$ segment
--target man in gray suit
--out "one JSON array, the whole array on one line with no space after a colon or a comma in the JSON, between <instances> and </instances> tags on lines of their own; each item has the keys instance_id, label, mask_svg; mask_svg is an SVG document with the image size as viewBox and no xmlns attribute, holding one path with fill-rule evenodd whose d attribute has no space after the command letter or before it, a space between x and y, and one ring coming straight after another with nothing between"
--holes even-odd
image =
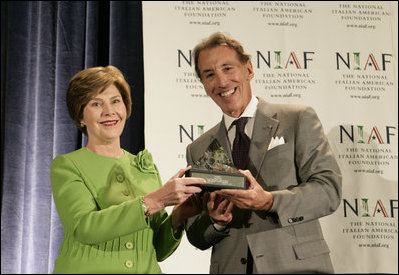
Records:
<instances>
[{"instance_id":1,"label":"man in gray suit","mask_svg":"<svg viewBox=\"0 0 399 275\"><path fill-rule=\"evenodd\" d=\"M243 135L250 143L248 157L238 171L246 176L248 186L247 190L238 190L224 189L206 193L202 213L187 220L185 229L190 243L203 250L212 247L210 273L239 273L243 274L268 273L334 273L329 253L329 249L322 232L318 219L334 212L340 204L342 193L342 180L340 170L324 133L321 123L314 110L310 107L289 105L273 104L253 96L250 83L254 75L252 64L249 56L238 41L222 33L216 33L199 44L194 50L195 70L203 85L206 92L223 111L223 116L221 122L202 135L187 147L187 163L193 166L203 155L213 141L217 140L231 158L236 131L235 118L247 117Z\"/></svg>"}]
</instances>

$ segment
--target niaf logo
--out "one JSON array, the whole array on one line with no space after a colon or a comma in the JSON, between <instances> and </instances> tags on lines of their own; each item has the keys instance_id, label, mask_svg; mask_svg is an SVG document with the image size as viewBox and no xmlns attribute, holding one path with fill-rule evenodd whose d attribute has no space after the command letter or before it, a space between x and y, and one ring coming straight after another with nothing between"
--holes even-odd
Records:
<instances>
[{"instance_id":1,"label":"niaf logo","mask_svg":"<svg viewBox=\"0 0 399 275\"><path fill-rule=\"evenodd\" d=\"M385 206L381 199L378 199L374 201L370 202L369 198L355 198L354 200L350 201L343 199L343 203L344 217L347 217L349 212L356 216L367 217L375 217L377 216L387 218L395 218L395 211L397 214L398 208L398 199L390 199L388 204L385 203L389 208ZM370 206L374 207L370 213ZM359 207L359 202L361 202L361 207Z\"/></svg>"},{"instance_id":2,"label":"niaf logo","mask_svg":"<svg viewBox=\"0 0 399 275\"><path fill-rule=\"evenodd\" d=\"M367 58L362 60L363 55L359 52L353 52L352 54L348 52L343 54L336 52L336 67L339 71L342 65L349 69L358 70L363 70L365 71L372 68L376 71L381 71L379 70L385 71L387 67L387 63L392 63L389 59L393 55L391 54L383 53L379 56L379 60L375 57L376 55L372 53L368 54Z\"/></svg>"},{"instance_id":3,"label":"niaf logo","mask_svg":"<svg viewBox=\"0 0 399 275\"><path fill-rule=\"evenodd\" d=\"M353 125L347 126L341 125L339 126L340 136L340 143L344 143L344 138L354 143L365 143L369 144L373 142L381 144L390 144L392 140L392 137L396 135L396 127L392 126L388 126L380 127L380 129L376 126L374 126L369 129L365 129L365 126L361 125ZM357 128L357 131L353 130Z\"/></svg>"}]
</instances>

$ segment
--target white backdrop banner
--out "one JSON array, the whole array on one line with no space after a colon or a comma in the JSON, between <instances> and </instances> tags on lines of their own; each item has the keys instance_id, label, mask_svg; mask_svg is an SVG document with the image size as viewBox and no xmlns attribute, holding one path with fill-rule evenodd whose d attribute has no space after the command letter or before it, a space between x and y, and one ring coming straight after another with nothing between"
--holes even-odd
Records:
<instances>
[{"instance_id":1,"label":"white backdrop banner","mask_svg":"<svg viewBox=\"0 0 399 275\"><path fill-rule=\"evenodd\" d=\"M245 49L252 57L255 74L252 84L254 94L270 102L309 105L316 109L343 173L343 197L339 209L333 214L320 220L329 246L336 273L398 273L398 113L397 56L398 2L346 1L166 1L143 1L143 19L145 86L145 141L157 164L164 182L186 165L185 154L186 146L222 119L222 112L205 93L202 85L196 77L191 52L196 44L216 31L226 31L243 44ZM184 237L181 245L171 257L160 264L164 273L209 273L210 250L201 251L193 247Z\"/></svg>"}]
</instances>

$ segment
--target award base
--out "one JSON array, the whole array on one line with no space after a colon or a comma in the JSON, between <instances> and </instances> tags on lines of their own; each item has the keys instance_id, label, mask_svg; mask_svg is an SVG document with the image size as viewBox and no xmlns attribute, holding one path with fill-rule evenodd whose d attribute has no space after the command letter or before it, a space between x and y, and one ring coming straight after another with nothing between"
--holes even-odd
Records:
<instances>
[{"instance_id":1,"label":"award base","mask_svg":"<svg viewBox=\"0 0 399 275\"><path fill-rule=\"evenodd\" d=\"M246 177L242 174L236 173L232 173L216 171L211 171L193 168L185 172L185 177L195 177L204 178L207 182L204 184L192 184L201 188L205 191L210 191L222 189L246 189Z\"/></svg>"}]
</instances>

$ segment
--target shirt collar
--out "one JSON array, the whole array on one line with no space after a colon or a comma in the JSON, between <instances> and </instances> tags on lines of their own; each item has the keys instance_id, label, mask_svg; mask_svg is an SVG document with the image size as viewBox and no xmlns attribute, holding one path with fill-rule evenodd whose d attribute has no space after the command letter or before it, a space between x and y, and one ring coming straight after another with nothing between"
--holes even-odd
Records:
<instances>
[{"instance_id":1,"label":"shirt collar","mask_svg":"<svg viewBox=\"0 0 399 275\"><path fill-rule=\"evenodd\" d=\"M253 94L251 100L249 103L242 114L239 118L243 117L247 117L252 118L255 116L257 105L259 101L258 100ZM237 118L231 117L223 113L225 125L228 130L230 129L231 125Z\"/></svg>"}]
</instances>

